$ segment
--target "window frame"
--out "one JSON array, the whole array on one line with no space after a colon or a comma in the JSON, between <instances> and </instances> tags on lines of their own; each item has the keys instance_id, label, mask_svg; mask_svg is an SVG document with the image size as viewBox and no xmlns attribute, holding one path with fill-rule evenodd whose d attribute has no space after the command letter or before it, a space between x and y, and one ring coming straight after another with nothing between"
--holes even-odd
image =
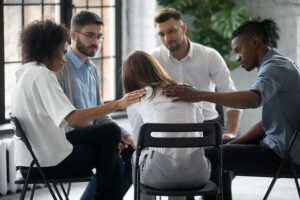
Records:
<instances>
[{"instance_id":1,"label":"window frame","mask_svg":"<svg viewBox=\"0 0 300 200\"><path fill-rule=\"evenodd\" d=\"M72 16L74 6L72 0L60 0L59 3L44 3L44 0L41 0L41 3L24 3L24 0L20 3L3 3L3 0L0 0L0 125L10 122L8 121L10 120L5 118L5 64L10 62L5 62L4 57L4 6L22 6L22 27L24 27L24 6L33 5L41 5L42 13L42 19L43 17L43 10L45 5L60 5L60 17L61 23L66 25L69 29ZM122 31L121 33L122 27L122 0L115 0L115 4L108 7L115 7L115 40L116 38L115 45L115 76L114 74L115 82L115 95L116 99L122 98L123 94L120 77L120 73L122 61ZM89 0L86 0L86 6L76 6L76 8L104 8L108 6L103 6L103 0L100 0L100 6L88 6ZM100 62L106 57L100 56ZM101 76L101 80L103 80Z\"/></svg>"}]
</instances>

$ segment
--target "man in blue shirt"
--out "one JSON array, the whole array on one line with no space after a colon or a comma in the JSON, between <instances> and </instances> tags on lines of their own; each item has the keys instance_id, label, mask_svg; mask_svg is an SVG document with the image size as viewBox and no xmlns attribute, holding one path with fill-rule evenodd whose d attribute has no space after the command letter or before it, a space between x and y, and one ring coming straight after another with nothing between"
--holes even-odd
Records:
<instances>
[{"instance_id":1,"label":"man in blue shirt","mask_svg":"<svg viewBox=\"0 0 300 200\"><path fill-rule=\"evenodd\" d=\"M190 102L207 101L235 108L254 108L262 106L262 119L245 134L223 146L223 164L224 170L251 174L252 173L261 174L270 173L275 173L276 166L278 166L281 158L287 149L292 136L295 130L299 127L300 117L300 72L296 64L286 57L282 56L276 49L271 48L279 37L279 30L277 24L271 20L267 19L260 22L252 21L246 22L236 29L232 35L232 48L236 55L236 59L246 71L250 71L258 67L258 78L248 91L242 91L227 93L216 93L199 91L189 86L179 86L166 90L165 94L171 97L175 97L175 101L181 100ZM290 154L292 161L296 164L297 170L300 170L300 139L298 138L295 142ZM207 149L206 154L213 164L215 156L211 150ZM224 199L231 199L231 191L224 191L225 194ZM218 182L216 174L212 174L212 180ZM209 199L212 197L207 197L204 199Z\"/></svg>"},{"instance_id":2,"label":"man in blue shirt","mask_svg":"<svg viewBox=\"0 0 300 200\"><path fill-rule=\"evenodd\" d=\"M57 74L58 80L69 99L77 109L83 109L103 104L101 93L100 83L95 66L89 61L89 57L94 57L98 49L103 40L103 23L99 16L94 13L87 11L82 11L72 18L71 29L70 31L71 43L66 54L66 62L63 69ZM134 152L134 146L130 134L125 130L121 128L121 134L122 138L119 145L119 150L121 151L123 172L122 177L122 195L124 196L132 183L131 168L130 160L133 152ZM96 181L95 177L88 185L84 193L81 198L83 200L88 199L92 199L96 190ZM91 125L101 125L109 123L112 123L118 126L110 117L106 116L90 122ZM66 131L69 131L71 128L67 126Z\"/></svg>"}]
</instances>

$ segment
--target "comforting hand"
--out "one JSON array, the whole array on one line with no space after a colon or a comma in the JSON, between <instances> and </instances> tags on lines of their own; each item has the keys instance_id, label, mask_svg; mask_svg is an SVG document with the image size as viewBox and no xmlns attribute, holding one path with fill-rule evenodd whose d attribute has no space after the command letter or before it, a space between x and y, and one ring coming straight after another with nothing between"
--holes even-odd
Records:
<instances>
[{"instance_id":1,"label":"comforting hand","mask_svg":"<svg viewBox=\"0 0 300 200\"><path fill-rule=\"evenodd\" d=\"M169 97L173 97L175 98L171 101L181 101L192 102L196 102L201 101L200 97L201 93L200 91L193 87L188 85L176 85L178 86L169 87L164 89L163 94L164 94Z\"/></svg>"},{"instance_id":2,"label":"comforting hand","mask_svg":"<svg viewBox=\"0 0 300 200\"><path fill-rule=\"evenodd\" d=\"M119 109L124 109L131 104L135 103L139 101L141 97L145 96L146 92L147 91L143 89L139 89L141 90L138 90L128 93L122 98L118 100L118 103Z\"/></svg>"}]
</instances>

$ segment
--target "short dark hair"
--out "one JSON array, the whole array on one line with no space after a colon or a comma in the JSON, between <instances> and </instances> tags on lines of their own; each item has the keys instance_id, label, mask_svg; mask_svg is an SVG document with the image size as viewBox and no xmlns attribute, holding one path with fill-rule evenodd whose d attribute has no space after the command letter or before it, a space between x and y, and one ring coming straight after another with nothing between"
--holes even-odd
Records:
<instances>
[{"instance_id":1,"label":"short dark hair","mask_svg":"<svg viewBox=\"0 0 300 200\"><path fill-rule=\"evenodd\" d=\"M157 12L154 17L154 25L156 25L156 23L162 23L169 20L171 18L175 19L176 20L182 20L182 16L180 12L172 8L167 8L163 9Z\"/></svg>"},{"instance_id":2,"label":"short dark hair","mask_svg":"<svg viewBox=\"0 0 300 200\"><path fill-rule=\"evenodd\" d=\"M277 24L271 19L264 19L264 20L260 22L256 21L248 21L242 24L234 31L233 31L231 39L233 39L238 36L245 33L251 36L256 34L257 35L261 36L265 45L272 47L276 47L277 45L277 41L279 38L279 32L280 30Z\"/></svg>"},{"instance_id":3,"label":"short dark hair","mask_svg":"<svg viewBox=\"0 0 300 200\"><path fill-rule=\"evenodd\" d=\"M105 25L104 24L101 18L96 14L92 12L88 11L81 11L72 18L71 28L77 29L80 30L83 26L92 24L103 25Z\"/></svg>"},{"instance_id":4,"label":"short dark hair","mask_svg":"<svg viewBox=\"0 0 300 200\"><path fill-rule=\"evenodd\" d=\"M39 21L37 20L31 23L25 27L22 31L20 36L19 45L21 48L22 64L34 61L40 62L44 61L45 58L49 59L53 59L56 55L59 47L67 42L68 36L68 32L65 26L61 24L57 24L50 20Z\"/></svg>"}]
</instances>

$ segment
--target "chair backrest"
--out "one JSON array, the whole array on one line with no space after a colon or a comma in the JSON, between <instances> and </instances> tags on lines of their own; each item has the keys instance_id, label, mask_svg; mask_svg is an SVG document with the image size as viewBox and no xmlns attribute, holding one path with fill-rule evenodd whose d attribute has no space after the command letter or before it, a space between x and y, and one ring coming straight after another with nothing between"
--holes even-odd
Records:
<instances>
[{"instance_id":1,"label":"chair backrest","mask_svg":"<svg viewBox=\"0 0 300 200\"><path fill-rule=\"evenodd\" d=\"M223 127L224 125L224 120L225 122L224 117L224 109L222 105L218 104L217 103L215 107L217 112L218 112L219 116L219 122Z\"/></svg>"},{"instance_id":2,"label":"chair backrest","mask_svg":"<svg viewBox=\"0 0 300 200\"><path fill-rule=\"evenodd\" d=\"M13 127L15 135L16 138L22 140L26 146L30 153L32 157L36 164L37 163L38 163L37 159L32 149L32 147L19 121L16 116L10 115L10 121Z\"/></svg>"},{"instance_id":3,"label":"chair backrest","mask_svg":"<svg viewBox=\"0 0 300 200\"><path fill-rule=\"evenodd\" d=\"M214 146L218 146L222 145L221 126L219 123L211 122L204 123L183 123L179 124L155 123L148 123L143 125L140 129L138 141L138 150L141 150L146 147L167 147L180 148L193 147ZM153 132L203 132L203 137L158 137L154 137L150 134Z\"/></svg>"},{"instance_id":4,"label":"chair backrest","mask_svg":"<svg viewBox=\"0 0 300 200\"><path fill-rule=\"evenodd\" d=\"M206 122L204 123L183 123L179 124L161 123L148 123L143 125L140 129L137 148L136 151L135 170L134 174L135 179L134 180L135 190L134 194L136 200L139 196L140 184L139 158L141 154L142 149L148 147L186 148L195 147L214 146L218 149L219 159L218 159L220 167L220 179L221 181L222 159L222 135L221 137L222 132L221 125L216 122ZM154 137L150 134L153 132L202 132L204 136L194 137ZM220 182L220 190L222 195L222 182Z\"/></svg>"},{"instance_id":5,"label":"chair backrest","mask_svg":"<svg viewBox=\"0 0 300 200\"><path fill-rule=\"evenodd\" d=\"M289 154L291 150L292 149L295 142L300 132L300 128L299 128L296 130L295 131L291 139L288 147L284 156L285 157L289 156Z\"/></svg>"}]
</instances>

